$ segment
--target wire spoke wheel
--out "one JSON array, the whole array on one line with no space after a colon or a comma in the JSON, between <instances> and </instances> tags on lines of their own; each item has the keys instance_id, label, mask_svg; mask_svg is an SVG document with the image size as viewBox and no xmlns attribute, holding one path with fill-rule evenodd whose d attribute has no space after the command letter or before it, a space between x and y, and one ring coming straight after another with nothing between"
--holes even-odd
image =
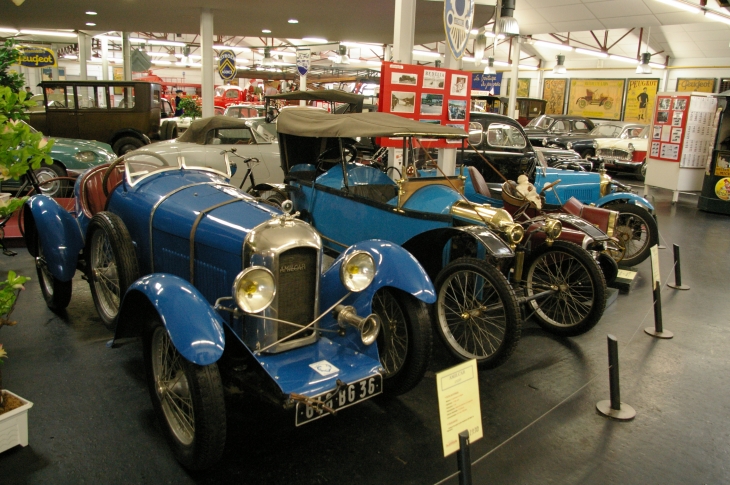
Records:
<instances>
[{"instance_id":1,"label":"wire spoke wheel","mask_svg":"<svg viewBox=\"0 0 730 485\"><path fill-rule=\"evenodd\" d=\"M504 277L497 269L480 260L469 258L461 258L446 266L437 279L436 317L440 334L451 351L462 360L477 359L483 367L496 366L505 361L514 350L520 334L520 320L514 293Z\"/></svg>"},{"instance_id":2,"label":"wire spoke wheel","mask_svg":"<svg viewBox=\"0 0 730 485\"><path fill-rule=\"evenodd\" d=\"M180 355L175 349L164 327L160 326L154 330L151 343L152 369L158 398L166 420L172 432L180 443L187 445L191 444L195 436L195 420L193 404L188 381L183 368Z\"/></svg>"},{"instance_id":3,"label":"wire spoke wheel","mask_svg":"<svg viewBox=\"0 0 730 485\"><path fill-rule=\"evenodd\" d=\"M605 308L606 290L605 280L600 269L589 253L575 244L558 241L551 246L543 245L539 247L530 255L525 276L525 290L528 297L547 291L551 293L538 299L529 301L539 324L548 331L564 335L576 335L586 332L596 324L602 315Z\"/></svg>"},{"instance_id":4,"label":"wire spoke wheel","mask_svg":"<svg viewBox=\"0 0 730 485\"><path fill-rule=\"evenodd\" d=\"M91 259L91 266L93 273L93 281L98 297L100 311L107 315L114 315L118 312L121 298L119 280L117 266L107 234L103 231L97 231L93 234L91 245L92 251L90 255Z\"/></svg>"},{"instance_id":5,"label":"wire spoke wheel","mask_svg":"<svg viewBox=\"0 0 730 485\"><path fill-rule=\"evenodd\" d=\"M624 249L623 257L620 261L623 265L632 266L641 263L649 256L651 247L658 243L658 227L656 222L649 212L644 208L631 204L618 204L609 208L619 212L617 220L616 235Z\"/></svg>"},{"instance_id":6,"label":"wire spoke wheel","mask_svg":"<svg viewBox=\"0 0 730 485\"><path fill-rule=\"evenodd\" d=\"M397 374L403 366L408 356L408 330L405 324L405 315L390 292L386 291L379 291L374 296L372 306L373 312L380 316L382 324L381 331L378 337L378 342L380 353L380 360L387 377L391 377Z\"/></svg>"}]
</instances>

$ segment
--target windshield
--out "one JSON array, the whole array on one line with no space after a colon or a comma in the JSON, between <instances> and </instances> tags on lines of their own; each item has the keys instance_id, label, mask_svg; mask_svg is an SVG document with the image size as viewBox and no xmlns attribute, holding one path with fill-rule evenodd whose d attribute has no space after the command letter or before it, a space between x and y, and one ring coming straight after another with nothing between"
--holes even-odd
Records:
<instances>
[{"instance_id":1,"label":"windshield","mask_svg":"<svg viewBox=\"0 0 730 485\"><path fill-rule=\"evenodd\" d=\"M218 97L222 97L225 91L225 88L223 87L219 87L215 88L215 96Z\"/></svg>"},{"instance_id":2,"label":"windshield","mask_svg":"<svg viewBox=\"0 0 730 485\"><path fill-rule=\"evenodd\" d=\"M622 138L639 138L646 137L644 132L648 132L647 127L639 125L632 125L634 126L627 127L624 135L623 133Z\"/></svg>"},{"instance_id":3,"label":"windshield","mask_svg":"<svg viewBox=\"0 0 730 485\"><path fill-rule=\"evenodd\" d=\"M264 117L259 120L251 121L249 125L251 128L258 143L271 143L277 140L276 123L266 123Z\"/></svg>"},{"instance_id":4,"label":"windshield","mask_svg":"<svg viewBox=\"0 0 730 485\"><path fill-rule=\"evenodd\" d=\"M213 165L207 164L204 166L190 166L186 165L184 157L179 157L177 152L165 153L158 153L151 150L146 150L143 148L129 153L124 156L125 173L127 182L130 186L134 186L142 180L158 172L168 170L173 170L183 168L211 171L224 176L230 179L231 173L228 157L221 157L220 162L216 161Z\"/></svg>"},{"instance_id":5,"label":"windshield","mask_svg":"<svg viewBox=\"0 0 730 485\"><path fill-rule=\"evenodd\" d=\"M529 122L527 126L530 127L541 128L546 129L550 126L554 119L545 115L542 115L536 118L535 118Z\"/></svg>"},{"instance_id":6,"label":"windshield","mask_svg":"<svg viewBox=\"0 0 730 485\"><path fill-rule=\"evenodd\" d=\"M645 126L641 131L635 138L640 138L647 139L649 134L649 126Z\"/></svg>"},{"instance_id":7,"label":"windshield","mask_svg":"<svg viewBox=\"0 0 730 485\"><path fill-rule=\"evenodd\" d=\"M588 134L604 138L616 138L620 135L622 128L616 125L604 124L596 127Z\"/></svg>"}]
</instances>

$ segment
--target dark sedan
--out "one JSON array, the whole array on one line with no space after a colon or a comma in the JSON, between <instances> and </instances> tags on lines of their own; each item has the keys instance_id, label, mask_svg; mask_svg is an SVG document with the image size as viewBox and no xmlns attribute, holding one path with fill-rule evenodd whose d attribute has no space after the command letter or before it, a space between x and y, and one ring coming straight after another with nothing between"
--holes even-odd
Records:
<instances>
[{"instance_id":1,"label":"dark sedan","mask_svg":"<svg viewBox=\"0 0 730 485\"><path fill-rule=\"evenodd\" d=\"M597 126L587 134L576 133L555 135L556 136L545 136L538 145L555 148L563 148L575 150L584 158L595 156L597 147L596 140L600 138L619 139L636 138L647 125L627 122L612 122L603 124Z\"/></svg>"},{"instance_id":2,"label":"dark sedan","mask_svg":"<svg viewBox=\"0 0 730 485\"><path fill-rule=\"evenodd\" d=\"M527 136L531 143L535 146L542 146L542 140L547 137L552 136L574 134L588 134L596 125L589 119L581 116L567 115L541 115L530 122L524 129Z\"/></svg>"}]
</instances>

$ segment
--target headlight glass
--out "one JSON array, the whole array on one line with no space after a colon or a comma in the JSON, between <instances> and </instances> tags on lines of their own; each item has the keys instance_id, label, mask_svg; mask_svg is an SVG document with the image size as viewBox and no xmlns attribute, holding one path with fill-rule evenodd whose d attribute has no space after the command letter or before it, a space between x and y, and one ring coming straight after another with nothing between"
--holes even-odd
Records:
<instances>
[{"instance_id":1,"label":"headlight glass","mask_svg":"<svg viewBox=\"0 0 730 485\"><path fill-rule=\"evenodd\" d=\"M545 223L544 229L547 236L551 239L557 239L561 235L562 231L562 224L559 220L553 219L547 219Z\"/></svg>"},{"instance_id":2,"label":"headlight glass","mask_svg":"<svg viewBox=\"0 0 730 485\"><path fill-rule=\"evenodd\" d=\"M374 259L368 252L362 251L356 251L346 257L341 266L340 273L341 280L344 286L351 292L359 292L365 289L370 285L374 278L376 267Z\"/></svg>"},{"instance_id":3,"label":"headlight glass","mask_svg":"<svg viewBox=\"0 0 730 485\"><path fill-rule=\"evenodd\" d=\"M505 235L509 243L513 244L517 244L523 239L524 235L524 230L521 225L517 224L509 224L504 226Z\"/></svg>"},{"instance_id":4,"label":"headlight glass","mask_svg":"<svg viewBox=\"0 0 730 485\"><path fill-rule=\"evenodd\" d=\"M276 292L274 277L272 273L266 268L258 266L252 266L241 272L236 278L234 282L233 291L234 299L241 310L248 313L257 313L266 309L272 302Z\"/></svg>"},{"instance_id":5,"label":"headlight glass","mask_svg":"<svg viewBox=\"0 0 730 485\"><path fill-rule=\"evenodd\" d=\"M81 162L85 162L86 163L95 161L96 157L95 153L91 151L80 151L82 152L77 152L74 156L74 158Z\"/></svg>"},{"instance_id":6,"label":"headlight glass","mask_svg":"<svg viewBox=\"0 0 730 485\"><path fill-rule=\"evenodd\" d=\"M573 146L572 142L568 142L567 145L567 149L572 149L573 147Z\"/></svg>"}]
</instances>

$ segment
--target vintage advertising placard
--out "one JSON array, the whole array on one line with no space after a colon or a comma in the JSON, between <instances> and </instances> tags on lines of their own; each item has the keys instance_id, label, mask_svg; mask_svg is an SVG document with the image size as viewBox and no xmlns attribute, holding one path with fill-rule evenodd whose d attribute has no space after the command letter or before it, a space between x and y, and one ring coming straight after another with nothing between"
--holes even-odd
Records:
<instances>
[{"instance_id":1,"label":"vintage advertising placard","mask_svg":"<svg viewBox=\"0 0 730 485\"><path fill-rule=\"evenodd\" d=\"M490 74L472 73L472 93L486 95L500 95L501 86L503 73Z\"/></svg>"},{"instance_id":2,"label":"vintage advertising placard","mask_svg":"<svg viewBox=\"0 0 730 485\"><path fill-rule=\"evenodd\" d=\"M627 87L626 100L623 113L623 120L628 121L645 123L649 123L652 113L653 113L659 86L659 79L627 79Z\"/></svg>"},{"instance_id":3,"label":"vintage advertising placard","mask_svg":"<svg viewBox=\"0 0 730 485\"><path fill-rule=\"evenodd\" d=\"M459 449L459 433L469 430L469 441L473 442L483 437L482 421L479 395L478 374L476 360L473 359L443 371L436 374L437 390L444 456L448 456Z\"/></svg>"},{"instance_id":4,"label":"vintage advertising placard","mask_svg":"<svg viewBox=\"0 0 730 485\"><path fill-rule=\"evenodd\" d=\"M622 112L622 103L625 84L625 79L571 79L568 101L568 114L608 120L620 120Z\"/></svg>"},{"instance_id":5,"label":"vintage advertising placard","mask_svg":"<svg viewBox=\"0 0 730 485\"><path fill-rule=\"evenodd\" d=\"M384 62L381 67L381 84L379 102L379 111L393 114L418 121L443 125L451 125L465 130L469 121L469 104L473 79L470 73L458 70L437 68L406 64ZM445 140L429 140L421 139L422 145L431 148L457 148L461 146L460 141L450 143ZM402 148L402 139L379 138L380 146Z\"/></svg>"},{"instance_id":6,"label":"vintage advertising placard","mask_svg":"<svg viewBox=\"0 0 730 485\"><path fill-rule=\"evenodd\" d=\"M19 46L18 49L20 52L20 66L39 68L37 67L56 67L57 63L55 53L50 49L43 47Z\"/></svg>"},{"instance_id":7,"label":"vintage advertising placard","mask_svg":"<svg viewBox=\"0 0 730 485\"><path fill-rule=\"evenodd\" d=\"M543 85L543 97L547 102L545 114L563 114L568 80L566 79L545 79Z\"/></svg>"},{"instance_id":8,"label":"vintage advertising placard","mask_svg":"<svg viewBox=\"0 0 730 485\"><path fill-rule=\"evenodd\" d=\"M530 78L518 78L517 83L517 92L516 97L529 97L530 86L531 80ZM506 96L509 96L510 92L510 88L511 82L510 84L509 80L505 82L507 86L506 91Z\"/></svg>"},{"instance_id":9,"label":"vintage advertising placard","mask_svg":"<svg viewBox=\"0 0 730 485\"><path fill-rule=\"evenodd\" d=\"M715 92L716 80L715 78L678 78L676 90L678 92L702 92L713 93Z\"/></svg>"}]
</instances>

